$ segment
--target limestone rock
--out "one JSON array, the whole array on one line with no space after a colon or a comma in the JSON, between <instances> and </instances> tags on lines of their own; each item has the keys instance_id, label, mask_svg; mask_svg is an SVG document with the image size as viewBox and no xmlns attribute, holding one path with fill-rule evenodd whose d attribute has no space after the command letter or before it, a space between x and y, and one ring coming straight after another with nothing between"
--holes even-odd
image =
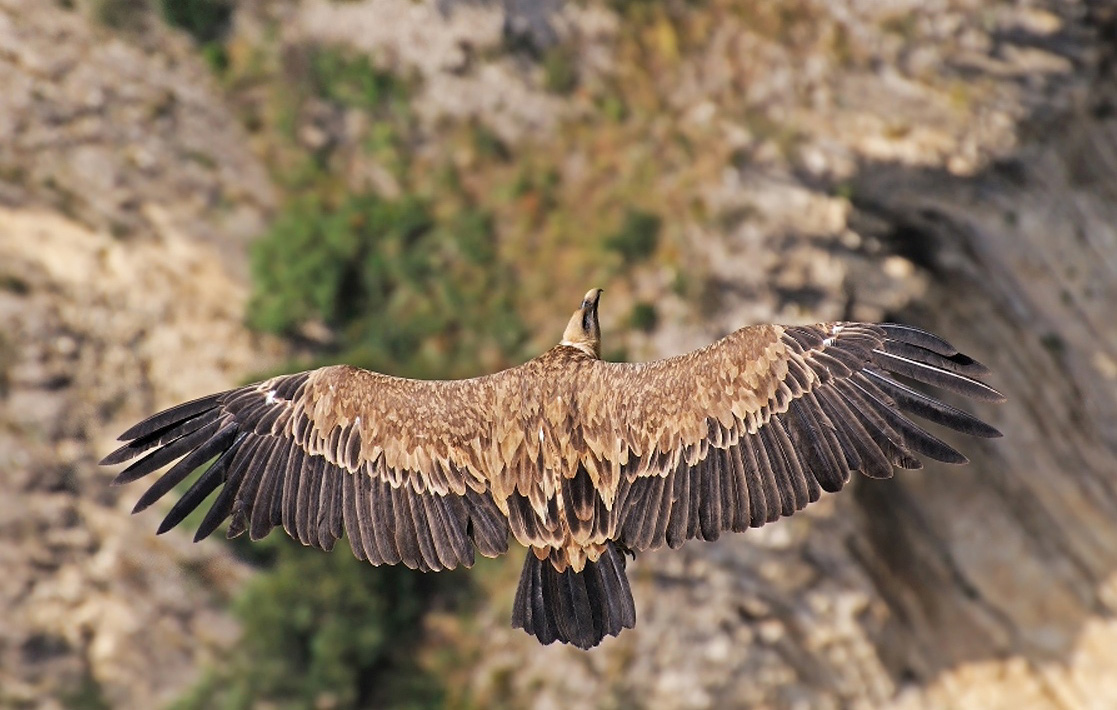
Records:
<instances>
[{"instance_id":1,"label":"limestone rock","mask_svg":"<svg viewBox=\"0 0 1117 710\"><path fill-rule=\"evenodd\" d=\"M1117 705L1117 526L1113 462L1117 456L1117 332L1111 324L1117 274L1117 92L1111 2L801 3L801 14L719 14L703 51L681 57L663 121L680 129L718 136L732 159L688 189L716 219L686 223L687 262L708 284L694 304L673 300L645 344L649 357L687 350L748 321L899 317L931 327L988 362L1010 402L989 415L1008 437L964 448L973 461L967 469L931 468L886 482L866 482L778 525L677 551L644 555L629 567L640 616L638 626L590 653L538 643L506 625L513 590L495 594L460 641L472 663L463 691L480 706L721 708L1108 708ZM149 519L132 520L94 464L123 425L156 408L237 381L276 358L279 346L244 332L243 240L265 222L272 200L267 178L185 40L163 29L156 43L128 43L54 3L0 0L0 339L0 625L0 705L61 707L91 679L113 707L147 707L166 702L194 682L197 669L239 633L220 609L247 573L216 545L193 546L176 534L154 538ZM525 20L523 3L306 2L239 5L238 31L248 32L262 5L288 20L289 41L343 42L424 73L428 117L480 115L510 142L543 135L579 111L578 97L558 98L515 63L483 56L509 25L542 43L578 39L580 80L592 81L615 63L608 44L621 19L606 4L546 4ZM306 142L330 140L350 118L316 114ZM649 299L666 291L671 276L656 272L632 289ZM431 619L432 641L455 624ZM391 189L391 177L369 174L368 182ZM383 25L366 25L370 8L380 10Z\"/></svg>"}]
</instances>

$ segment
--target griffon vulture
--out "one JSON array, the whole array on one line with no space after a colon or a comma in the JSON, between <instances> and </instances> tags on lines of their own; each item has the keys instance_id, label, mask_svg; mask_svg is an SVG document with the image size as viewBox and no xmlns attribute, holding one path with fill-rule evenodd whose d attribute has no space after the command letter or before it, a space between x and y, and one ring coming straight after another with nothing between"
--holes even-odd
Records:
<instances>
[{"instance_id":1,"label":"griffon vulture","mask_svg":"<svg viewBox=\"0 0 1117 710\"><path fill-rule=\"evenodd\" d=\"M599 289L587 292L558 345L533 360L495 374L457 381L423 381L399 378L342 365L282 376L197 399L153 415L123 433L125 444L100 462L115 465L145 454L118 474L115 484L132 482L180 459L139 498L134 513L149 507L199 468L204 471L170 509L157 532L166 532L217 491L194 538L200 541L229 519L228 535L261 538L280 525L299 542L329 551L344 533L358 559L431 571L472 565L475 551L490 557L507 552L509 537L528 548L511 621L546 644L557 640L587 649L635 624L635 608L625 570L625 553L679 546L687 539L716 540L723 531L741 532L787 516L846 484L855 470L871 478L889 478L895 468L920 469L918 454L948 463L965 463L966 457L907 418L911 414L978 438L1000 436L996 429L910 385L910 380L993 403L1004 397L976 379L989 371L936 336L906 325L839 322L805 326L751 325L689 354L645 363L616 363L600 360Z\"/></svg>"}]
</instances>

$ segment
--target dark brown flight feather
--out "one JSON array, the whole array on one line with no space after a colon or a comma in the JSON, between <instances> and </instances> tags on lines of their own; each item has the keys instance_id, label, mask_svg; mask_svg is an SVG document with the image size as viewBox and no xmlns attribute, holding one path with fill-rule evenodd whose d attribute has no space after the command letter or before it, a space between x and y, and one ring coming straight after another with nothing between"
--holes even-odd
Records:
<instances>
[{"instance_id":1,"label":"dark brown flight feather","mask_svg":"<svg viewBox=\"0 0 1117 710\"><path fill-rule=\"evenodd\" d=\"M557 346L523 365L484 377L457 381L416 381L340 365L292 374L201 398L155 414L122 434L125 444L101 461L106 465L130 462L114 482L129 483L177 461L138 500L134 513L147 508L209 461L213 461L167 512L158 532L169 530L216 493L194 539L204 538L229 519L228 535L260 539L278 525L303 544L329 550L344 533L358 559L433 571L473 565L475 551L491 558L507 551L509 535L529 549L515 599L512 622L546 643L558 640L587 649L635 624L635 610L625 571L625 554L743 531L791 514L846 483L856 470L871 478L890 478L894 468L921 468L918 456L964 464L965 456L909 419L910 414L971 436L996 437L1000 433L980 420L921 391L924 384L983 401L1003 401L1003 396L977 379L989 371L938 337L907 325L842 322L790 327L767 325L745 327L698 351L650 363L624 364L601 361L597 288L587 293Z\"/></svg>"}]
</instances>

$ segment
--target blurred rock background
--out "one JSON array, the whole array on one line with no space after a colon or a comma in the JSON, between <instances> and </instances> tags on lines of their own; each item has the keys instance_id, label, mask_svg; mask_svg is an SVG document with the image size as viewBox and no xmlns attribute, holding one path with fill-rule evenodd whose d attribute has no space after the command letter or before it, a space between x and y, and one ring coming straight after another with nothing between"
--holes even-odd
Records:
<instances>
[{"instance_id":1,"label":"blurred rock background","mask_svg":"<svg viewBox=\"0 0 1117 710\"><path fill-rule=\"evenodd\" d=\"M758 0L463 1L357 0L0 0L0 700L10 708L564 707L639 708L1114 708L1117 704L1117 296L1117 9L1109 1L765 2ZM644 555L631 566L639 626L589 653L538 643L507 625L520 559L483 561L468 575L425 576L358 565L343 548L328 556L273 539L259 545L189 542L189 530L156 537L157 512L129 517L138 489L113 489L96 463L124 427L157 408L274 372L342 360L410 376L464 376L514 364L552 345L579 295L602 285L606 356L645 360L689 350L748 322L893 319L933 328L990 365L1008 404L979 411L1007 434L1003 440L961 443L973 462L966 468L931 467L884 483L865 481L789 520L715 543Z\"/></svg>"}]
</instances>

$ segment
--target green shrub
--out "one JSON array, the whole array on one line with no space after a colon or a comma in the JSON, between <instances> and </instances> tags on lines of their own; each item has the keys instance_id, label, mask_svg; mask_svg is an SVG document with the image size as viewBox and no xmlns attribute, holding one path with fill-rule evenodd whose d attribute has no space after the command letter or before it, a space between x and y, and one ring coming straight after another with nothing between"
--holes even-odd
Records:
<instances>
[{"instance_id":1,"label":"green shrub","mask_svg":"<svg viewBox=\"0 0 1117 710\"><path fill-rule=\"evenodd\" d=\"M621 123L628 117L629 111L622 97L615 94L607 94L597 98L596 103L598 110L607 118L611 121L617 123Z\"/></svg>"},{"instance_id":2,"label":"green shrub","mask_svg":"<svg viewBox=\"0 0 1117 710\"><path fill-rule=\"evenodd\" d=\"M473 145L478 154L484 158L501 162L508 162L512 156L508 147L500 137L491 129L478 121L472 127L472 133Z\"/></svg>"},{"instance_id":3,"label":"green shrub","mask_svg":"<svg viewBox=\"0 0 1117 710\"><path fill-rule=\"evenodd\" d=\"M640 302L635 305L632 310L629 317L629 325L633 328L645 332L651 332L658 326L658 313L654 305L646 302Z\"/></svg>"},{"instance_id":4,"label":"green shrub","mask_svg":"<svg viewBox=\"0 0 1117 710\"><path fill-rule=\"evenodd\" d=\"M499 263L491 217L483 211L464 208L438 221L424 202L411 197L390 201L370 195L349 196L338 207L330 207L320 198L310 197L294 201L254 247L252 263L255 291L249 310L250 322L257 328L278 333L297 333L302 324L318 320L336 331L346 358L355 364L417 376L459 376L477 373L480 350L495 344L505 358L517 352L526 338L526 329L515 314L512 274Z\"/></svg>"},{"instance_id":5,"label":"green shrub","mask_svg":"<svg viewBox=\"0 0 1117 710\"><path fill-rule=\"evenodd\" d=\"M423 205L415 201L389 202L370 196L350 197L338 208L329 208L317 195L294 200L274 223L269 233L254 245L252 259L256 296L250 307L251 324L261 329L278 333L292 333L298 325L317 318L331 326L340 327L360 314L381 311L395 281L400 278L422 277L422 266L413 259L392 259L401 253L400 245L411 243L432 225ZM408 268L410 274L392 273L392 267Z\"/></svg>"},{"instance_id":6,"label":"green shrub","mask_svg":"<svg viewBox=\"0 0 1117 710\"><path fill-rule=\"evenodd\" d=\"M376 68L367 55L347 53L333 48L322 48L311 51L309 63L309 78L316 95L349 107L370 109L406 101L408 94L406 83L394 74Z\"/></svg>"},{"instance_id":7,"label":"green shrub","mask_svg":"<svg viewBox=\"0 0 1117 710\"><path fill-rule=\"evenodd\" d=\"M70 710L111 710L112 707L108 701L100 684L90 671L86 670L79 680L68 686L64 686L58 693L58 699L64 707Z\"/></svg>"},{"instance_id":8,"label":"green shrub","mask_svg":"<svg viewBox=\"0 0 1117 710\"><path fill-rule=\"evenodd\" d=\"M645 23L652 17L654 12L666 8L668 4L662 0L610 0L608 5L627 22L636 22Z\"/></svg>"},{"instance_id":9,"label":"green shrub","mask_svg":"<svg viewBox=\"0 0 1117 710\"><path fill-rule=\"evenodd\" d=\"M410 376L453 377L476 374L486 350L505 360L518 353L527 337L511 298L515 285L510 271L501 263L492 216L467 204L441 210L437 218L429 203L412 196L389 200L370 194L346 195L335 203L314 194L290 201L251 253L255 292L248 312L254 326L278 333L292 333L309 320L318 320L337 334L337 349L331 359ZM340 549L328 554L302 548L278 533L262 543L233 542L239 554L264 567L234 606L245 632L237 647L177 704L178 710L201 708L246 709L265 703L278 708L440 707L444 699L440 684L426 675L416 660L424 613L432 605L467 603L471 589L462 573L419 574L401 567L372 567Z\"/></svg>"},{"instance_id":10,"label":"green shrub","mask_svg":"<svg viewBox=\"0 0 1117 710\"><path fill-rule=\"evenodd\" d=\"M161 10L164 19L167 23L188 33L200 44L204 45L219 40L228 29L232 17L233 7L231 0L160 0Z\"/></svg>"},{"instance_id":11,"label":"green shrub","mask_svg":"<svg viewBox=\"0 0 1117 710\"><path fill-rule=\"evenodd\" d=\"M225 46L218 42L206 42L201 48L202 57L213 73L220 76L224 74L229 68L229 57Z\"/></svg>"},{"instance_id":12,"label":"green shrub","mask_svg":"<svg viewBox=\"0 0 1117 710\"><path fill-rule=\"evenodd\" d=\"M628 210L621 227L617 232L605 239L605 247L621 255L626 263L634 263L648 258L657 249L662 222L661 218L654 214L639 210Z\"/></svg>"},{"instance_id":13,"label":"green shrub","mask_svg":"<svg viewBox=\"0 0 1117 710\"><path fill-rule=\"evenodd\" d=\"M304 548L277 533L253 546L269 549L274 560L270 568L253 579L233 605L244 632L226 663L216 668L173 706L175 710L245 710L263 705L283 709L328 707L340 710L377 707L432 708L442 706L443 692L437 680L426 675L415 659L415 650L422 634L422 616L432 604L454 607L469 594L469 578L462 572L424 574L398 566L375 567L359 561L340 547L330 554Z\"/></svg>"}]
</instances>

